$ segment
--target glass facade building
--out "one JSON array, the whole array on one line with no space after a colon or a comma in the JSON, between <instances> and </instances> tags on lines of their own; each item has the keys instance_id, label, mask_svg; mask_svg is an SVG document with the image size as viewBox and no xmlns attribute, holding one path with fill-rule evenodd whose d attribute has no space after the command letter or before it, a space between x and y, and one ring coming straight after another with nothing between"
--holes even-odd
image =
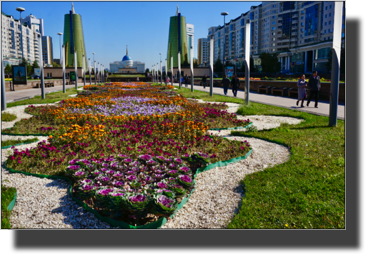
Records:
<instances>
[{"instance_id":1,"label":"glass facade building","mask_svg":"<svg viewBox=\"0 0 380 274\"><path fill-rule=\"evenodd\" d=\"M318 29L318 5L315 5L306 9L305 31L305 36L308 36L316 34Z\"/></svg>"}]
</instances>

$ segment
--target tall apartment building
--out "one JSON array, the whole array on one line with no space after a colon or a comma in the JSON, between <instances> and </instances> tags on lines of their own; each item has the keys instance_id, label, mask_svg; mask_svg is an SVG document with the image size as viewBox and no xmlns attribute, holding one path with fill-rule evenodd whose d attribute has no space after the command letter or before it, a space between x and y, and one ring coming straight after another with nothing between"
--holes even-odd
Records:
<instances>
[{"instance_id":1,"label":"tall apartment building","mask_svg":"<svg viewBox=\"0 0 380 274\"><path fill-rule=\"evenodd\" d=\"M190 50L193 49L192 54L193 55L192 57L194 58L194 25L192 24L186 23L186 33L188 48L188 62L190 65Z\"/></svg>"},{"instance_id":2,"label":"tall apartment building","mask_svg":"<svg viewBox=\"0 0 380 274\"><path fill-rule=\"evenodd\" d=\"M5 64L17 65L21 62L22 56L22 48L23 50L24 57L30 64L36 60L39 64L39 37L41 34L40 30L43 30L43 25L39 24L28 24L28 21L21 20L22 24L20 24L20 20L16 19L12 16L6 14L2 12L2 22L1 26L2 38L3 62L4 60ZM31 17L35 18L31 15L27 17ZM22 31L22 37L21 34L21 29Z\"/></svg>"},{"instance_id":3,"label":"tall apartment building","mask_svg":"<svg viewBox=\"0 0 380 274\"><path fill-rule=\"evenodd\" d=\"M48 36L43 36L42 39L42 55L44 64L48 64L52 65L53 61L53 48L52 37Z\"/></svg>"},{"instance_id":4,"label":"tall apartment building","mask_svg":"<svg viewBox=\"0 0 380 274\"><path fill-rule=\"evenodd\" d=\"M223 49L225 52L226 60L241 65L244 58L244 31L246 23L251 25L250 53L254 60L254 64L260 64L258 55L264 52L269 53L278 53L281 64L281 69L299 73L315 70L322 72L327 72L328 55L332 46L334 11L335 2L309 1L291 1L283 2L273 1L271 2L263 2L258 6L252 6L249 11L243 14L227 23L224 30L224 26L212 27L209 30L207 39L214 38L214 60L220 59L223 62ZM344 48L345 36L345 6L344 4L342 30L342 45Z\"/></svg>"},{"instance_id":5,"label":"tall apartment building","mask_svg":"<svg viewBox=\"0 0 380 274\"><path fill-rule=\"evenodd\" d=\"M204 66L204 64L209 62L209 46L207 38L201 38L199 39L198 40L198 65L203 66Z\"/></svg>"}]
</instances>

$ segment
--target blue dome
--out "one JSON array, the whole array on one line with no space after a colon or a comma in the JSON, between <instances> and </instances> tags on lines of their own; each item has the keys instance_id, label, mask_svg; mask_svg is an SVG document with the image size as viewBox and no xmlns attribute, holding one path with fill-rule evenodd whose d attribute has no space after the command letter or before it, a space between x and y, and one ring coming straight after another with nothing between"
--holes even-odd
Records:
<instances>
[{"instance_id":1,"label":"blue dome","mask_svg":"<svg viewBox=\"0 0 380 274\"><path fill-rule=\"evenodd\" d=\"M125 55L122 60L123 61L127 61L131 60L129 56L127 55Z\"/></svg>"}]
</instances>

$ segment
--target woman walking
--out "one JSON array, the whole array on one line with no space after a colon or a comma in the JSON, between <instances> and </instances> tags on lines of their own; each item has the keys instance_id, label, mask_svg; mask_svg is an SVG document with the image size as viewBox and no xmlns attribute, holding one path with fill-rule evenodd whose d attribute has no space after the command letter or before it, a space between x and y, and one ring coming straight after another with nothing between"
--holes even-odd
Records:
<instances>
[{"instance_id":1,"label":"woman walking","mask_svg":"<svg viewBox=\"0 0 380 274\"><path fill-rule=\"evenodd\" d=\"M296 105L298 106L300 100L302 100L301 107L301 108L305 106L303 104L306 97L306 90L307 82L305 80L305 75L302 75L300 79L299 79L297 84L298 90L298 99Z\"/></svg>"}]
</instances>

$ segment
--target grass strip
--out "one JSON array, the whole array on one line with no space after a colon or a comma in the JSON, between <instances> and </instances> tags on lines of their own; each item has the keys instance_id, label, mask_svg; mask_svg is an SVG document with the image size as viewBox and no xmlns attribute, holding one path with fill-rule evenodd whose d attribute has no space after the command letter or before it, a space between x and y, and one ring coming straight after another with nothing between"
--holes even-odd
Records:
<instances>
[{"instance_id":1,"label":"grass strip","mask_svg":"<svg viewBox=\"0 0 380 274\"><path fill-rule=\"evenodd\" d=\"M13 114L6 112L2 112L1 115L1 121L4 122L8 122L13 121L18 118L17 117L15 114Z\"/></svg>"},{"instance_id":2,"label":"grass strip","mask_svg":"<svg viewBox=\"0 0 380 274\"><path fill-rule=\"evenodd\" d=\"M8 108L22 105L41 104L45 104L54 103L58 101L70 98L69 95L77 94L78 92L75 88L66 89L66 93L63 93L63 91L52 92L48 94L45 95L45 99L41 99L40 95L33 98L18 101L9 103L6 104Z\"/></svg>"},{"instance_id":3,"label":"grass strip","mask_svg":"<svg viewBox=\"0 0 380 274\"><path fill-rule=\"evenodd\" d=\"M345 229L345 122L339 119L336 127L329 127L329 117L319 116L295 110L291 110L279 107L250 102L248 106L243 106L245 100L215 95L211 98L208 93L197 91L192 92L183 88L176 91L186 97L218 102L234 102L242 104L237 113L243 115L261 115L284 116L304 119L305 121L296 125L283 124L278 128L253 132L230 132L235 136L253 137L287 146L290 150L291 155L289 161L280 165L247 175L243 180L243 184L245 192L239 212L228 226L228 228L239 229L245 228L252 229L264 228L269 229L303 229L307 228L322 229Z\"/></svg>"},{"instance_id":4,"label":"grass strip","mask_svg":"<svg viewBox=\"0 0 380 274\"><path fill-rule=\"evenodd\" d=\"M38 138L29 138L31 139L27 139L21 140L22 139L15 140L11 140L1 141L1 149L5 149L14 146L18 146L26 144L29 144L34 142L38 142Z\"/></svg>"},{"instance_id":5,"label":"grass strip","mask_svg":"<svg viewBox=\"0 0 380 274\"><path fill-rule=\"evenodd\" d=\"M2 185L1 188L1 229L11 229L10 221L9 220L11 212L8 207L11 204L15 197L16 193L16 189L12 187L7 187Z\"/></svg>"}]
</instances>

